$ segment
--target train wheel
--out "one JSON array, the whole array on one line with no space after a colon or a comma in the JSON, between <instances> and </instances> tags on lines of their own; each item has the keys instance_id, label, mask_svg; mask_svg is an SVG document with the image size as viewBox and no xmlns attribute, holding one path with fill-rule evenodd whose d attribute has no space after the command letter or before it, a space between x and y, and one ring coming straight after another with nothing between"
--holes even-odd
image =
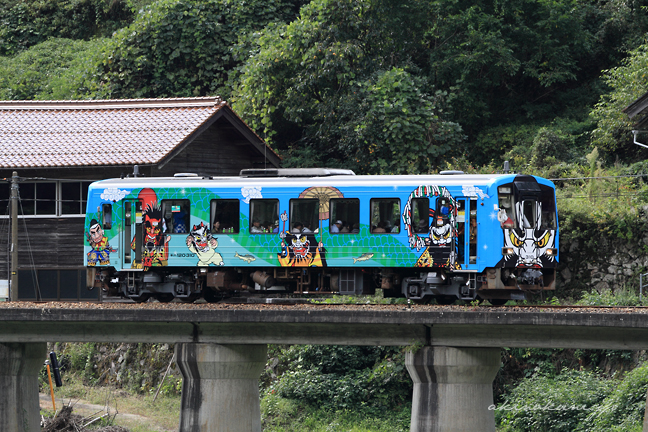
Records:
<instances>
[{"instance_id":1,"label":"train wheel","mask_svg":"<svg viewBox=\"0 0 648 432\"><path fill-rule=\"evenodd\" d=\"M193 303L197 300L198 296L192 295L188 297L179 297L180 301L184 303Z\"/></svg>"},{"instance_id":2,"label":"train wheel","mask_svg":"<svg viewBox=\"0 0 648 432\"><path fill-rule=\"evenodd\" d=\"M439 297L435 297L437 304L442 305L450 305L454 303L457 299L457 297L455 296L437 296Z\"/></svg>"},{"instance_id":3,"label":"train wheel","mask_svg":"<svg viewBox=\"0 0 648 432\"><path fill-rule=\"evenodd\" d=\"M425 304L430 304L433 297L429 296L424 296L423 298L415 300L411 300L416 304L420 304L422 305Z\"/></svg>"},{"instance_id":4,"label":"train wheel","mask_svg":"<svg viewBox=\"0 0 648 432\"><path fill-rule=\"evenodd\" d=\"M142 303L148 301L150 297L150 294L148 293L144 293L138 296L131 296L130 299L137 303Z\"/></svg>"},{"instance_id":5,"label":"train wheel","mask_svg":"<svg viewBox=\"0 0 648 432\"><path fill-rule=\"evenodd\" d=\"M508 299L488 299L489 302L494 306L501 306L507 303L508 301Z\"/></svg>"},{"instance_id":6,"label":"train wheel","mask_svg":"<svg viewBox=\"0 0 648 432\"><path fill-rule=\"evenodd\" d=\"M157 297L158 301L162 303L167 303L171 302L174 298L173 294L169 293L165 293L161 294L158 294Z\"/></svg>"},{"instance_id":7,"label":"train wheel","mask_svg":"<svg viewBox=\"0 0 648 432\"><path fill-rule=\"evenodd\" d=\"M219 301L223 299L223 294L219 292L209 289L205 289L203 292L203 296L206 301L210 303L214 303Z\"/></svg>"}]
</instances>

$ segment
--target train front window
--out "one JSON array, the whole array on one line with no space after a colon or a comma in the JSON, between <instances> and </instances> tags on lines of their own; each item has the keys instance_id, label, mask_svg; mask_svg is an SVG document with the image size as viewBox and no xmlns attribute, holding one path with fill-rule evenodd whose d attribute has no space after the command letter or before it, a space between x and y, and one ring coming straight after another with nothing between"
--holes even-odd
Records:
<instances>
[{"instance_id":1,"label":"train front window","mask_svg":"<svg viewBox=\"0 0 648 432\"><path fill-rule=\"evenodd\" d=\"M542 191L540 200L541 212L541 229L551 230L556 229L556 213L555 198L553 189L545 186L546 187L541 187Z\"/></svg>"},{"instance_id":2,"label":"train front window","mask_svg":"<svg viewBox=\"0 0 648 432\"><path fill-rule=\"evenodd\" d=\"M250 202L250 233L255 234L270 234L279 232L279 200L275 199L252 199Z\"/></svg>"},{"instance_id":3,"label":"train front window","mask_svg":"<svg viewBox=\"0 0 648 432\"><path fill-rule=\"evenodd\" d=\"M528 229L535 228L536 214L536 200L526 200L522 201L522 229Z\"/></svg>"}]
</instances>

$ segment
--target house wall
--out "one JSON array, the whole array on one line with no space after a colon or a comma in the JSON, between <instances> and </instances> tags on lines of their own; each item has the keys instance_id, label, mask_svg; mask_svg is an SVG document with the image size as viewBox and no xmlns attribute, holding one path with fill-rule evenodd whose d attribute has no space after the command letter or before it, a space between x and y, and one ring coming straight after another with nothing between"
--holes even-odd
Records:
<instances>
[{"instance_id":1,"label":"house wall","mask_svg":"<svg viewBox=\"0 0 648 432\"><path fill-rule=\"evenodd\" d=\"M85 291L85 274L83 248L85 219L81 216L49 217L19 217L18 261L19 299L76 299L73 295L76 291L78 300L97 300L99 293ZM244 136L225 119L221 118L204 131L182 150L176 154L160 169L156 166L139 166L140 174L146 176L171 176L177 173L191 172L201 175L221 176L238 175L241 169L264 167L265 158ZM11 179L13 170L22 178L39 178L51 180L57 179L90 181L132 175L133 166L112 167L48 168L32 168L0 169L0 178ZM0 264L0 279L9 279L9 244L10 228L8 216L0 217ZM0 215L7 214L6 208L0 208ZM71 285L78 279L78 288Z\"/></svg>"}]
</instances>

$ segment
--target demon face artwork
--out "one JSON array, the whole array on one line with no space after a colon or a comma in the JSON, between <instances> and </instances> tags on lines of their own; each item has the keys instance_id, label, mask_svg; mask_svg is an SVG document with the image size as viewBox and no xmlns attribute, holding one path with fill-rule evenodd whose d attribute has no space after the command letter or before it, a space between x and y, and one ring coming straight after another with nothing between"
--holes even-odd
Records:
<instances>
[{"instance_id":1,"label":"demon face artwork","mask_svg":"<svg viewBox=\"0 0 648 432\"><path fill-rule=\"evenodd\" d=\"M286 231L286 221L289 220L285 211L281 216L283 223L283 230L279 233L282 240L281 245L281 253L277 254L279 262L282 267L321 267L326 266L325 251L323 244L316 239L315 234L311 232L291 233Z\"/></svg>"},{"instance_id":2,"label":"demon face artwork","mask_svg":"<svg viewBox=\"0 0 648 432\"><path fill-rule=\"evenodd\" d=\"M504 233L504 246L513 250L513 254L503 256L503 267L532 268L554 267L556 263L556 258L553 252L555 247L555 230L543 223L542 218L542 202L528 200L515 203L515 222L506 214L502 215L503 210L497 215Z\"/></svg>"},{"instance_id":3,"label":"demon face artwork","mask_svg":"<svg viewBox=\"0 0 648 432\"><path fill-rule=\"evenodd\" d=\"M459 269L460 265L457 261L457 204L447 188L433 185L419 187L411 193L402 215L402 219L408 233L410 246L418 251L425 249L414 266L418 267L433 267L453 269ZM432 222L428 231L428 237L422 237L417 234L412 219L412 199L425 197L432 198L436 197L436 207L428 209Z\"/></svg>"},{"instance_id":4,"label":"demon face artwork","mask_svg":"<svg viewBox=\"0 0 648 432\"><path fill-rule=\"evenodd\" d=\"M100 223L98 223L96 219L92 219L90 225L89 233L86 233L87 240L92 249L87 255L87 266L106 265L110 265L109 253L118 251L109 245L107 237L104 236L104 231Z\"/></svg>"},{"instance_id":5,"label":"demon face artwork","mask_svg":"<svg viewBox=\"0 0 648 432\"><path fill-rule=\"evenodd\" d=\"M213 265L222 266L224 263L221 254L215 250L218 245L217 239L212 236L209 229L209 226L201 222L200 225L194 225L186 241L187 246L192 253L196 254L199 260L197 266L206 266Z\"/></svg>"},{"instance_id":6,"label":"demon face artwork","mask_svg":"<svg viewBox=\"0 0 648 432\"><path fill-rule=\"evenodd\" d=\"M139 194L138 198L142 204L142 214L144 230L142 244L142 255L141 264L133 263L133 267L147 269L153 266L166 266L168 262L169 250L168 243L171 237L165 234L166 226L163 216L160 204L154 191L149 188L145 188ZM135 251L136 247L136 237L134 237L131 243L131 249Z\"/></svg>"}]
</instances>

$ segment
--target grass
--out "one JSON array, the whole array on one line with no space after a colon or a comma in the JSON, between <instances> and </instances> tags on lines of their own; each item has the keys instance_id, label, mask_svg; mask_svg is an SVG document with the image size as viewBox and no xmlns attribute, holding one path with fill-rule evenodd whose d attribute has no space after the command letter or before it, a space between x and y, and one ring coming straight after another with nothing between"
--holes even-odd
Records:
<instances>
[{"instance_id":1,"label":"grass","mask_svg":"<svg viewBox=\"0 0 648 432\"><path fill-rule=\"evenodd\" d=\"M55 389L58 410L62 407L61 398L72 401L74 414L97 417L105 412L103 406L110 406L110 414L119 413L112 424L124 427L133 432L158 432L177 431L181 406L180 396L161 395L153 402L154 394L142 395L134 395L119 389L83 385L80 377L68 375L63 386ZM307 430L311 432L390 432L409 431L411 410L409 405L396 407L388 412L379 412L369 409L362 409L334 411L317 408L267 393L261 401L261 411L264 432L301 432ZM40 411L43 416L53 416L50 402ZM49 388L44 388L41 393L47 393L49 401ZM102 408L87 407L89 404L96 405ZM97 426L105 426L106 423L98 422ZM142 416L137 418L128 415Z\"/></svg>"},{"instance_id":2,"label":"grass","mask_svg":"<svg viewBox=\"0 0 648 432\"><path fill-rule=\"evenodd\" d=\"M98 417L101 413L95 415L97 409L82 406L88 404L110 407L110 414L119 413L116 417L113 424L127 428L132 432L146 432L177 431L181 406L181 401L179 396L160 395L153 401L155 394L139 395L134 395L122 390L108 387L96 387L83 385L81 378L68 375L62 387L55 388L54 392L57 403L57 409L61 408L59 398L64 398L66 403L68 399L72 399L73 413L85 416L94 415ZM48 402L49 409L40 410L43 415L52 415L51 402ZM42 391L49 396L49 386Z\"/></svg>"},{"instance_id":3,"label":"grass","mask_svg":"<svg viewBox=\"0 0 648 432\"><path fill-rule=\"evenodd\" d=\"M411 407L405 405L397 407L393 410L378 413L370 409L360 409L331 411L302 404L297 401L287 399L274 395L266 394L261 401L262 424L264 432L300 432L304 431L315 432L402 432L410 430Z\"/></svg>"}]
</instances>

